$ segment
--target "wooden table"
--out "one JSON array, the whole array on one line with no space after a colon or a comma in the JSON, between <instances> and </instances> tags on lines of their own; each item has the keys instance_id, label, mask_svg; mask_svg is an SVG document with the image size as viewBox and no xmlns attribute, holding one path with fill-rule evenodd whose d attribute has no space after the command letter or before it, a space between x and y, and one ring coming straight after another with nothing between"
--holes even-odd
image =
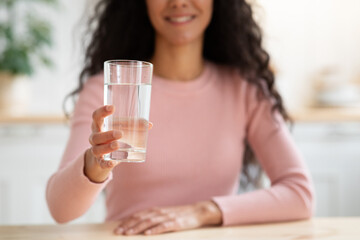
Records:
<instances>
[{"instance_id":1,"label":"wooden table","mask_svg":"<svg viewBox=\"0 0 360 240\"><path fill-rule=\"evenodd\" d=\"M338 240L360 240L360 217L355 218L317 218L307 221L288 222L284 223L268 224L252 225L233 227L224 227L208 228L151 236L116 236L111 233L116 226L116 223L93 224L79 225L44 225L22 226L0 226L0 240L12 240L16 239L27 240L68 240L96 240L119 239L138 240L149 239L147 240L158 239L165 239L169 240L176 239L253 239L274 240L295 240L316 239L329 240L327 239Z\"/></svg>"}]
</instances>

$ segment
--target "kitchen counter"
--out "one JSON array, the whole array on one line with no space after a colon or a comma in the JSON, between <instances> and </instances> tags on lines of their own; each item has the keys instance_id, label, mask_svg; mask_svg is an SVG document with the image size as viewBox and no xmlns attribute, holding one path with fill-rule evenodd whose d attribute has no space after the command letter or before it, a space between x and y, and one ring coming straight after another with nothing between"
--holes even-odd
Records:
<instances>
[{"instance_id":1,"label":"kitchen counter","mask_svg":"<svg viewBox=\"0 0 360 240\"><path fill-rule=\"evenodd\" d=\"M360 107L315 107L313 108L307 108L293 112L289 115L293 118L295 122L360 122Z\"/></svg>"},{"instance_id":2,"label":"kitchen counter","mask_svg":"<svg viewBox=\"0 0 360 240\"><path fill-rule=\"evenodd\" d=\"M88 240L103 239L101 240L114 239L126 239L130 240L153 239L165 239L169 240L174 239L265 239L270 240L275 239L279 240L294 239L351 240L360 240L360 217L354 218L315 218L311 220L269 224L252 225L232 227L220 227L206 228L165 234L152 236L141 236L143 235L121 237L113 235L112 231L118 224L114 222L99 224L71 225L40 225L18 226L0 226L0 239L4 240L17 239L28 240L32 239L43 240L53 240L57 239L68 240L80 240L84 239Z\"/></svg>"},{"instance_id":3,"label":"kitchen counter","mask_svg":"<svg viewBox=\"0 0 360 240\"><path fill-rule=\"evenodd\" d=\"M52 115L39 114L35 115L17 115L13 116L9 115L0 115L0 124L64 124L68 121L67 120L64 115L60 115L60 114L56 115L54 114Z\"/></svg>"}]
</instances>

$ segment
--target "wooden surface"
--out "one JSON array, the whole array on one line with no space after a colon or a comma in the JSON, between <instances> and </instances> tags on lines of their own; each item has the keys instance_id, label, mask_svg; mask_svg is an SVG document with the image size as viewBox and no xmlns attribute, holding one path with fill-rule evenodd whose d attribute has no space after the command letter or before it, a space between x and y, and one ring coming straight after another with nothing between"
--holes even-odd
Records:
<instances>
[{"instance_id":1,"label":"wooden surface","mask_svg":"<svg viewBox=\"0 0 360 240\"><path fill-rule=\"evenodd\" d=\"M0 115L0 124L64 124L68 121L67 120L64 115L28 115L18 116Z\"/></svg>"},{"instance_id":2,"label":"wooden surface","mask_svg":"<svg viewBox=\"0 0 360 240\"><path fill-rule=\"evenodd\" d=\"M294 112L291 115L295 122L360 122L360 108L356 107L351 108L349 107L344 108L338 107L324 107L322 108L308 108Z\"/></svg>"},{"instance_id":3,"label":"wooden surface","mask_svg":"<svg viewBox=\"0 0 360 240\"><path fill-rule=\"evenodd\" d=\"M56 240L90 240L125 239L129 240L154 239L165 239L169 240L176 239L249 239L284 240L316 239L329 240L360 240L360 217L357 218L318 218L307 221L302 221L272 224L251 225L235 227L224 227L208 228L151 236L144 236L140 235L134 236L117 236L113 235L112 230L116 227L116 223L78 225L60 225L6 226L0 226L0 240L18 239L25 240Z\"/></svg>"},{"instance_id":4,"label":"wooden surface","mask_svg":"<svg viewBox=\"0 0 360 240\"><path fill-rule=\"evenodd\" d=\"M322 108L308 108L294 112L290 114L296 122L351 122L349 121L355 122L360 121L360 108L348 108L324 107ZM1 115L0 113L0 124L63 124L67 122L66 117L60 114L58 115L31 115L17 116Z\"/></svg>"}]
</instances>

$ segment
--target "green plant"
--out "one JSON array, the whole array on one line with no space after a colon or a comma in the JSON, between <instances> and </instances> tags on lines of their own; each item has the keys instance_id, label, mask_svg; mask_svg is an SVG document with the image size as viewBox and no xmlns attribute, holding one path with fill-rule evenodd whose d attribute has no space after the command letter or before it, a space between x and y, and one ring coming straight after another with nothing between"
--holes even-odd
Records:
<instances>
[{"instance_id":1,"label":"green plant","mask_svg":"<svg viewBox=\"0 0 360 240\"><path fill-rule=\"evenodd\" d=\"M52 46L51 25L46 20L41 18L37 15L33 5L36 3L37 5L44 4L48 6L57 6L57 0L0 0L0 15L5 16L0 18L0 72L8 72L12 74L16 74L31 75L34 71L35 65L39 63L48 67L52 65L51 59L47 56L46 51L50 47ZM27 7L18 10L20 3Z\"/></svg>"}]
</instances>

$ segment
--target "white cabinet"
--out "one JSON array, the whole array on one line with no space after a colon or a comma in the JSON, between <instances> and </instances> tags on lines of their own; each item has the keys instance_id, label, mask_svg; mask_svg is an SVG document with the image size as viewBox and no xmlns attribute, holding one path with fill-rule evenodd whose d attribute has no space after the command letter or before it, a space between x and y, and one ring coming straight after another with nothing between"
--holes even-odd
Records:
<instances>
[{"instance_id":1,"label":"white cabinet","mask_svg":"<svg viewBox=\"0 0 360 240\"><path fill-rule=\"evenodd\" d=\"M29 125L29 124L0 125L0 161L1 165L0 170L0 224L36 224L55 223L47 208L45 197L46 184L51 174L55 172L59 164L69 133L69 128L64 125L41 125L37 124ZM73 222L102 222L104 219L105 208L103 203L105 196L101 195L98 200L90 210L85 215Z\"/></svg>"},{"instance_id":2,"label":"white cabinet","mask_svg":"<svg viewBox=\"0 0 360 240\"><path fill-rule=\"evenodd\" d=\"M360 123L299 123L295 125L293 133L296 142L304 156L311 172L314 182L316 193L316 216L360 216L360 210Z\"/></svg>"}]
</instances>

